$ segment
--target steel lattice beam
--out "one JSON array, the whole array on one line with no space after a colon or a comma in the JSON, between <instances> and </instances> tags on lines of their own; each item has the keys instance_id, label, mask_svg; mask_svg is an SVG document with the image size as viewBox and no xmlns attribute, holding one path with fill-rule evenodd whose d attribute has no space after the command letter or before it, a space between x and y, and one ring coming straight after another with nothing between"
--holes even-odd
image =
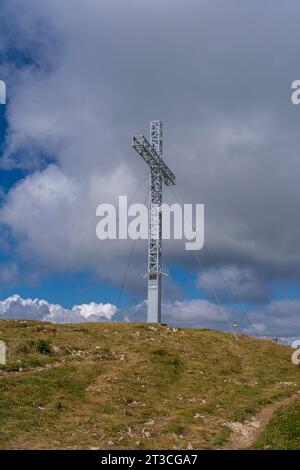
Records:
<instances>
[{"instance_id":1,"label":"steel lattice beam","mask_svg":"<svg viewBox=\"0 0 300 470\"><path fill-rule=\"evenodd\" d=\"M175 176L167 166L162 159L157 153L155 149L147 140L143 135L139 136L134 136L132 140L132 146L137 152L145 161L150 167L159 163L160 167L161 177L164 183L168 186L175 185Z\"/></svg>"},{"instance_id":2,"label":"steel lattice beam","mask_svg":"<svg viewBox=\"0 0 300 470\"><path fill-rule=\"evenodd\" d=\"M149 231L148 254L148 305L147 318L148 322L161 322L161 251L162 229L162 215L161 211L162 199L162 184L163 182L168 186L175 184L175 176L164 162L162 158L162 125L161 121L151 121L150 126L150 144L144 136L135 136L132 140L132 146L150 167L150 187L149 210Z\"/></svg>"}]
</instances>

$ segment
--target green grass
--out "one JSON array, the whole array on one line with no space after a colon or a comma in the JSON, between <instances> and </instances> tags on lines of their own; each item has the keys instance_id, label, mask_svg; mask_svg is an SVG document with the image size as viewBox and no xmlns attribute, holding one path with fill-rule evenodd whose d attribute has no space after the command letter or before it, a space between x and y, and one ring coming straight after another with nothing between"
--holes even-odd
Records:
<instances>
[{"instance_id":1,"label":"green grass","mask_svg":"<svg viewBox=\"0 0 300 470\"><path fill-rule=\"evenodd\" d=\"M256 443L253 447L257 449L284 450L300 450L300 399L287 406L281 408L276 412L274 414L269 424L261 435Z\"/></svg>"},{"instance_id":2,"label":"green grass","mask_svg":"<svg viewBox=\"0 0 300 470\"><path fill-rule=\"evenodd\" d=\"M159 325L155 331L145 324L103 323L99 324L59 325L30 321L1 320L0 325L0 338L7 343L8 361L6 366L0 366L0 449L78 449L94 447L105 449L186 449L191 445L196 449L209 449L220 445L228 438L229 432L224 423L228 421L243 421L266 404L291 395L300 388L300 369L291 363L291 349L268 341L242 337L237 342L232 335L208 330L174 329ZM281 382L291 382L290 386L283 386Z\"/></svg>"}]
</instances>

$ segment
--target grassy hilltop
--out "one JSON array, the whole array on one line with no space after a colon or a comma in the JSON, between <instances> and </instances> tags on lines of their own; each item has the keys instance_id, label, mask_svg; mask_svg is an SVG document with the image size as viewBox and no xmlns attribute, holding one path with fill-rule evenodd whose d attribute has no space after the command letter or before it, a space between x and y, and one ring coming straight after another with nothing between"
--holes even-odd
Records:
<instances>
[{"instance_id":1,"label":"grassy hilltop","mask_svg":"<svg viewBox=\"0 0 300 470\"><path fill-rule=\"evenodd\" d=\"M144 324L105 323L95 324L57 325L32 321L0 320L0 339L7 342L8 360L6 366L0 366L0 449L205 449L225 447L229 437L247 422L253 429L257 426L253 416L266 406L295 394L300 388L300 369L291 363L291 349L271 342L242 336L238 341L231 335L208 330L174 329L170 327ZM285 429L288 436L289 427L300 421L300 402L296 398L296 404L290 405L286 414L279 409L256 444L262 448L275 446L300 448L300 431L284 442L278 440L275 429Z\"/></svg>"}]
</instances>

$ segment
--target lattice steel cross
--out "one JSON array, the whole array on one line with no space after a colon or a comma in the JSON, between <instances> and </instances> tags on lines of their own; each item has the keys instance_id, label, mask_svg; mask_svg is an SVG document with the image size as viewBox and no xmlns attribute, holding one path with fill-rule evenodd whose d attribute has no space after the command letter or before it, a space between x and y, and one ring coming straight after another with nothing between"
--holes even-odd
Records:
<instances>
[{"instance_id":1,"label":"lattice steel cross","mask_svg":"<svg viewBox=\"0 0 300 470\"><path fill-rule=\"evenodd\" d=\"M162 249L161 245L162 235L162 215L161 211L162 199L162 181L168 186L175 185L175 177L162 158L162 125L161 121L157 120L150 123L150 144L144 136L135 136L132 140L132 146L150 167L149 217L149 230L148 253L148 297L147 322L161 323L161 253Z\"/></svg>"}]
</instances>

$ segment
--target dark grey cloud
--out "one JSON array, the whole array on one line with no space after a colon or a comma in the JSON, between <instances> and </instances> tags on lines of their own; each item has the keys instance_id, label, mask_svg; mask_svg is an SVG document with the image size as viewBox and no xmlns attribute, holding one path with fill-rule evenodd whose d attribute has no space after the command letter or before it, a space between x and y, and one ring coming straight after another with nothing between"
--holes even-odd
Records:
<instances>
[{"instance_id":1,"label":"dark grey cloud","mask_svg":"<svg viewBox=\"0 0 300 470\"><path fill-rule=\"evenodd\" d=\"M255 303L264 303L271 300L272 293L268 285L262 277L249 269L239 269L235 266L228 266L221 271L216 271L216 269L209 269L200 275L198 281L199 288L206 293L211 300L215 301L214 292L224 303L235 303L235 296L241 301L245 301ZM227 285L230 286L231 291L228 291ZM223 282L225 278L226 283Z\"/></svg>"},{"instance_id":2,"label":"dark grey cloud","mask_svg":"<svg viewBox=\"0 0 300 470\"><path fill-rule=\"evenodd\" d=\"M300 6L296 0L285 3L278 0L242 2L237 0L139 1L135 0L97 1L28 0L25 5L19 0L11 0L3 4L2 19L9 31L0 41L3 53L13 48L31 59L17 71L8 61L2 69L7 78L11 97L7 115L10 128L2 161L3 166L23 165L34 172L8 194L0 213L0 221L10 227L18 241L18 255L27 261L28 267L42 275L58 272L74 272L89 266L99 278L120 282L120 266L125 266L130 244L112 242L100 245L95 236L95 208L101 202L115 201L119 194L130 194L146 172L145 163L139 160L130 147L131 134L147 132L149 119L161 118L165 125L165 157L177 177L176 191L184 202L206 203L206 245L226 274L232 268L237 273L249 273L245 283L240 278L231 280L243 300L261 302L269 299L272 280L298 280L300 275L299 170L299 141L300 109L290 103L290 85L299 75L297 56L300 34L298 22ZM145 267L145 245L139 242L127 288L141 292ZM199 269L194 259L175 243L166 243L166 260L194 270ZM180 289L170 281L169 297L174 300ZM49 167L45 161L45 154L52 156L54 161ZM174 197L165 191L167 201ZM142 203L144 197L141 193L137 198Z\"/></svg>"},{"instance_id":3,"label":"dark grey cloud","mask_svg":"<svg viewBox=\"0 0 300 470\"><path fill-rule=\"evenodd\" d=\"M257 327L261 334L277 337L291 337L300 339L300 324L299 320L300 304L299 299L285 299L283 300L274 300L267 305L264 309L257 310L250 313L253 322Z\"/></svg>"}]
</instances>

